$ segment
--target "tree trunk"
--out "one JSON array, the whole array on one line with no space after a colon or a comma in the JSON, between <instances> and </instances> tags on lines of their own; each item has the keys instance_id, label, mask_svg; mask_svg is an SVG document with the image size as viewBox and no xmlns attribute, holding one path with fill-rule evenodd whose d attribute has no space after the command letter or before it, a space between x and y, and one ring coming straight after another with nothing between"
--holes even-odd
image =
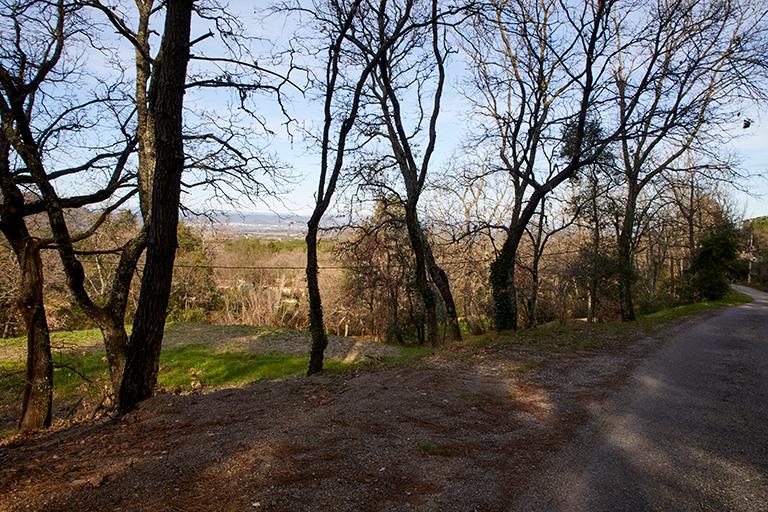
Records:
<instances>
[{"instance_id":1,"label":"tree trunk","mask_svg":"<svg viewBox=\"0 0 768 512\"><path fill-rule=\"evenodd\" d=\"M106 318L99 322L99 327L103 337L112 385L113 393L118 396L123 376L128 348L128 337L124 325L124 317L123 315Z\"/></svg>"},{"instance_id":2,"label":"tree trunk","mask_svg":"<svg viewBox=\"0 0 768 512\"><path fill-rule=\"evenodd\" d=\"M596 265L593 265L592 276L590 276L589 293L588 323L596 323L596 318L598 303L598 281L596 271L597 273Z\"/></svg>"},{"instance_id":3,"label":"tree trunk","mask_svg":"<svg viewBox=\"0 0 768 512\"><path fill-rule=\"evenodd\" d=\"M635 209L637 198L634 187L630 185L628 192L624 218L618 240L618 246L619 294L621 321L632 321L636 318L634 310L632 291L634 278L633 257L632 243L635 218Z\"/></svg>"},{"instance_id":4,"label":"tree trunk","mask_svg":"<svg viewBox=\"0 0 768 512\"><path fill-rule=\"evenodd\" d=\"M147 254L138 306L129 343L125 369L118 399L118 409L121 414L130 411L139 402L151 396L156 385L160 353L171 285L176 248L181 178L184 167L184 147L182 133L183 101L189 52L191 16L193 4L192 0L168 0L163 37L153 79L151 105L155 118L155 133L157 161L153 183L152 212L149 224Z\"/></svg>"},{"instance_id":5,"label":"tree trunk","mask_svg":"<svg viewBox=\"0 0 768 512\"><path fill-rule=\"evenodd\" d=\"M534 256L531 275L532 283L531 290L528 301L526 324L526 328L530 328L536 326L536 315L537 303L539 288L539 266L540 256Z\"/></svg>"},{"instance_id":6,"label":"tree trunk","mask_svg":"<svg viewBox=\"0 0 768 512\"><path fill-rule=\"evenodd\" d=\"M319 228L319 219L313 217L308 224L308 231L306 236L307 248L307 263L306 272L308 291L309 309L310 331L312 343L311 347L310 358L307 375L312 375L323 370L324 351L328 343L323 321L322 300L319 287L318 274L317 239Z\"/></svg>"},{"instance_id":7,"label":"tree trunk","mask_svg":"<svg viewBox=\"0 0 768 512\"><path fill-rule=\"evenodd\" d=\"M27 348L26 379L22 397L22 407L19 429L25 431L46 428L51 422L53 379L53 369L49 333L44 306L43 293L44 278L39 246L29 232L24 220L25 206L23 194L12 178L9 164L10 144L0 131L0 188L3 200L0 204L0 229L13 249L20 269L20 282L17 305L24 321L27 334Z\"/></svg>"},{"instance_id":8,"label":"tree trunk","mask_svg":"<svg viewBox=\"0 0 768 512\"><path fill-rule=\"evenodd\" d=\"M596 180L593 180L591 189L592 223L592 265L589 286L589 298L588 323L595 323L598 309L598 297L600 276L599 261L601 241L600 213L597 201L598 192L597 187Z\"/></svg>"},{"instance_id":9,"label":"tree trunk","mask_svg":"<svg viewBox=\"0 0 768 512\"><path fill-rule=\"evenodd\" d=\"M450 287L450 283L447 274L437 263L429 245L425 243L426 254L429 273L441 297L446 308L446 320L448 324L449 335L448 337L450 341L460 341L462 338L455 302Z\"/></svg>"},{"instance_id":10,"label":"tree trunk","mask_svg":"<svg viewBox=\"0 0 768 512\"><path fill-rule=\"evenodd\" d=\"M510 232L501 249L490 267L490 280L494 309L494 327L497 331L516 330L518 313L517 308L517 293L515 281L516 265L516 253L522 235Z\"/></svg>"},{"instance_id":11,"label":"tree trunk","mask_svg":"<svg viewBox=\"0 0 768 512\"><path fill-rule=\"evenodd\" d=\"M416 286L422 299L423 306L425 310L427 331L426 340L430 345L436 345L438 340L437 301L434 291L428 280L427 273L426 255L424 234L415 211L415 206L406 205L406 224L412 249L415 257L415 276Z\"/></svg>"},{"instance_id":12,"label":"tree trunk","mask_svg":"<svg viewBox=\"0 0 768 512\"><path fill-rule=\"evenodd\" d=\"M108 302L104 307L97 319L98 324L102 332L115 396L118 397L128 352L129 339L125 329L125 318L131 285L139 259L146 246L147 240L146 224L135 237L123 246L121 256L113 278Z\"/></svg>"},{"instance_id":13,"label":"tree trunk","mask_svg":"<svg viewBox=\"0 0 768 512\"><path fill-rule=\"evenodd\" d=\"M49 333L43 301L43 268L39 249L33 241L27 239L17 251L17 256L21 270L21 283L19 301L19 306L27 332L27 350L26 381L22 397L22 409L19 430L26 431L45 428L51 425L53 378L53 369Z\"/></svg>"},{"instance_id":14,"label":"tree trunk","mask_svg":"<svg viewBox=\"0 0 768 512\"><path fill-rule=\"evenodd\" d=\"M631 321L635 320L635 316L632 293L633 277L633 270L631 249L622 236L619 246L619 257L620 291L619 295L620 305L620 312L622 321Z\"/></svg>"}]
</instances>

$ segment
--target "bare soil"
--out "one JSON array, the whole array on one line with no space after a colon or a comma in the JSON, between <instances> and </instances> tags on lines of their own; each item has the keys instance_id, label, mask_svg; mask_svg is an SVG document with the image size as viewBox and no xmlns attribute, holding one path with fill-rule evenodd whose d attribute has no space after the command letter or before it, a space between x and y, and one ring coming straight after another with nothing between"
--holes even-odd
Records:
<instances>
[{"instance_id":1,"label":"bare soil","mask_svg":"<svg viewBox=\"0 0 768 512\"><path fill-rule=\"evenodd\" d=\"M0 510L87 511L210 511L254 510L265 511L361 511L365 510L502 511L535 474L548 454L555 452L624 381L636 364L664 341L659 335L630 341L617 348L564 354L540 352L501 342L484 347L456 346L409 366L257 383L243 388L182 396L163 393L143 403L140 409L117 420L108 419L66 426L57 431L7 440L0 445ZM683 328L696 318L685 320L665 332Z\"/></svg>"}]
</instances>

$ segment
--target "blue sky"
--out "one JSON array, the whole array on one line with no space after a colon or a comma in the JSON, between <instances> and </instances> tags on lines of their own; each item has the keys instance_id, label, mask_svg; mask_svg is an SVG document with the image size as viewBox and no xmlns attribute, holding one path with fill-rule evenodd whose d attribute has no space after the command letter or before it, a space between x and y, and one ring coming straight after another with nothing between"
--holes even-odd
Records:
<instances>
[{"instance_id":1,"label":"blue sky","mask_svg":"<svg viewBox=\"0 0 768 512\"><path fill-rule=\"evenodd\" d=\"M271 210L280 213L306 214L311 212L318 174L318 155L310 150L301 137L300 130L295 130L296 137L291 138L281 126L284 119L273 99L265 98L258 102L259 112L275 134L267 138L254 127L254 139L261 145L268 141L269 150L279 156L282 161L292 167L295 180L290 192L277 199L266 199L263 203L251 204L245 197L240 200L240 209L252 211ZM754 122L751 128L743 132L729 149L740 155L745 173L755 175L745 186L752 195L734 191L733 196L747 217L768 215L768 121L756 108L749 116ZM462 78L461 65L455 64L449 68L448 90L445 94L439 128L438 145L433 163L435 168L446 166L467 135L466 103L458 92ZM262 14L255 14L255 9L265 8L271 3L264 0L233 0L230 5L250 32L263 35L264 39L255 50L268 52L272 44L279 45L293 34L296 29L295 21L286 21L283 16L266 17ZM291 114L300 125L311 126L321 118L322 104L290 90L288 106ZM187 97L187 107L191 109L207 109L211 111L224 111L233 100L230 94L217 89L198 93L192 92ZM185 201L194 207L206 204L215 208L232 209L231 206L210 201L210 195L200 189L185 196ZM217 42L208 40L192 50L200 53L215 52ZM200 24L193 27L193 38L201 35L206 29ZM125 60L130 63L132 50L126 46L124 53Z\"/></svg>"},{"instance_id":2,"label":"blue sky","mask_svg":"<svg viewBox=\"0 0 768 512\"><path fill-rule=\"evenodd\" d=\"M752 127L741 134L726 150L735 152L741 160L744 173L754 176L743 186L749 193L733 190L733 197L746 217L768 215L768 119L756 107L749 115L754 121ZM312 210L318 170L318 156L307 149L299 134L292 142L283 130L276 128L274 137L270 141L271 149L293 168L297 178L291 193L278 200L268 200L265 206L279 212L306 214ZM452 75L449 79L450 90L446 93L439 127L439 137L434 164L439 167L447 165L466 135L466 105L457 91L462 77L454 65ZM270 4L264 1L233 0L230 4L245 20L253 16L255 24L244 22L255 30L261 30L265 37L274 41L284 40L292 34L296 27L292 22L285 22L282 17L270 17L265 20L259 15L253 15L254 10ZM292 113L299 123L310 125L320 119L322 104L293 94ZM264 115L277 128L282 120L279 111L265 99ZM245 203L243 209L256 209L253 205Z\"/></svg>"}]
</instances>

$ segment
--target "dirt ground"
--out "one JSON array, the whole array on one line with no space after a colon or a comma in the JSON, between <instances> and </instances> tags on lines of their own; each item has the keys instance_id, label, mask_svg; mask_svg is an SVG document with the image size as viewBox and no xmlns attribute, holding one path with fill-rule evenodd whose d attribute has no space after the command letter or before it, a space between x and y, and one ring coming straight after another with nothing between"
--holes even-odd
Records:
<instances>
[{"instance_id":1,"label":"dirt ground","mask_svg":"<svg viewBox=\"0 0 768 512\"><path fill-rule=\"evenodd\" d=\"M361 511L366 510L501 511L535 474L545 457L557 450L624 380L637 363L664 340L658 337L637 340L617 350L547 355L506 344L448 349L408 367L257 383L244 388L183 396L161 394L141 405L140 409L116 421L108 418L0 443L0 510L93 511L221 511L244 510L275 511ZM695 318L678 323L672 330L682 329Z\"/></svg>"}]
</instances>

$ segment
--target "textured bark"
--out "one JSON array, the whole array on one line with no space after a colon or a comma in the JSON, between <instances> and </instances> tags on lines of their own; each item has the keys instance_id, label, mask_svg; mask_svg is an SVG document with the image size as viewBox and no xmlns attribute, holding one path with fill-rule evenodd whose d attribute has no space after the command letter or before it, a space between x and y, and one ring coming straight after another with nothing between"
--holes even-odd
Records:
<instances>
[{"instance_id":1,"label":"textured bark","mask_svg":"<svg viewBox=\"0 0 768 512\"><path fill-rule=\"evenodd\" d=\"M124 245L112 282L108 303L102 308L101 313L95 318L103 336L114 394L118 395L121 383L128 351L129 338L125 329L125 318L131 284L140 257L146 245L146 224L137 236Z\"/></svg>"},{"instance_id":2,"label":"textured bark","mask_svg":"<svg viewBox=\"0 0 768 512\"><path fill-rule=\"evenodd\" d=\"M3 134L8 127L7 120L3 120L3 130L0 134L0 189L2 193L3 201L0 205L0 228L13 250L19 265L20 273L20 284L17 305L24 321L27 334L27 353L25 386L22 395L22 408L19 429L25 431L45 428L51 425L53 374L49 333L43 299L43 268L38 244L31 235L25 223L25 206L23 194L13 180L9 166L10 143Z\"/></svg>"},{"instance_id":3,"label":"textured bark","mask_svg":"<svg viewBox=\"0 0 768 512\"><path fill-rule=\"evenodd\" d=\"M167 4L165 24L159 56L156 60L152 88L151 107L155 117L155 135L157 160L153 182L152 211L149 225L147 254L138 306L128 347L128 353L118 399L118 411L124 413L130 411L142 400L151 397L156 384L160 353L171 285L177 242L177 231L182 172L184 168L184 149L182 133L183 101L189 52L192 0L169 0Z\"/></svg>"},{"instance_id":4,"label":"textured bark","mask_svg":"<svg viewBox=\"0 0 768 512\"><path fill-rule=\"evenodd\" d=\"M450 283L446 273L436 262L433 254L429 245L427 243L426 248L427 265L430 275L442 299L446 309L446 319L448 330L448 339L451 341L458 341L462 339L458 318L457 310L450 287Z\"/></svg>"},{"instance_id":5,"label":"textured bark","mask_svg":"<svg viewBox=\"0 0 768 512\"><path fill-rule=\"evenodd\" d=\"M150 53L150 34L149 23L153 8L154 0L138 0L136 4L139 12L139 20L136 35L136 39L139 47L135 49L136 69L136 85L135 89L137 110L137 136L139 144L138 177L140 192L140 208L145 225L150 220L152 199L152 187L157 157L155 138L155 118L154 113L149 104L149 87L151 76L151 65L147 58Z\"/></svg>"},{"instance_id":6,"label":"textured bark","mask_svg":"<svg viewBox=\"0 0 768 512\"><path fill-rule=\"evenodd\" d=\"M53 378L53 371L49 332L43 302L43 270L39 247L28 237L21 245L13 244L20 265L22 278L18 306L23 318L27 332L27 348L26 381L22 397L22 410L19 428L22 432L49 427L51 422Z\"/></svg>"},{"instance_id":7,"label":"textured bark","mask_svg":"<svg viewBox=\"0 0 768 512\"><path fill-rule=\"evenodd\" d=\"M323 368L324 351L328 343L327 336L324 327L322 304L318 278L317 237L319 229L319 218L313 217L309 223L306 237L307 247L307 262L306 273L308 290L310 331L312 341L309 364L307 375L311 375L320 372Z\"/></svg>"},{"instance_id":8,"label":"textured bark","mask_svg":"<svg viewBox=\"0 0 768 512\"><path fill-rule=\"evenodd\" d=\"M497 256L490 266L490 280L494 309L494 327L496 331L516 330L518 313L517 302L517 293L515 281L517 248L520 241L520 236L516 236L510 233Z\"/></svg>"},{"instance_id":9,"label":"textured bark","mask_svg":"<svg viewBox=\"0 0 768 512\"><path fill-rule=\"evenodd\" d=\"M437 344L438 340L437 301L434 291L428 280L425 253L425 248L426 242L416 213L414 204L414 208L406 208L406 224L412 249L415 257L415 278L416 286L422 299L424 309L426 324L426 341L431 345Z\"/></svg>"},{"instance_id":10,"label":"textured bark","mask_svg":"<svg viewBox=\"0 0 768 512\"><path fill-rule=\"evenodd\" d=\"M636 318L634 309L633 298L633 285L634 277L633 254L633 234L637 197L637 192L631 182L627 194L627 199L625 207L624 217L617 242L618 247L619 295L619 299L620 313L622 321L632 321Z\"/></svg>"}]
</instances>

